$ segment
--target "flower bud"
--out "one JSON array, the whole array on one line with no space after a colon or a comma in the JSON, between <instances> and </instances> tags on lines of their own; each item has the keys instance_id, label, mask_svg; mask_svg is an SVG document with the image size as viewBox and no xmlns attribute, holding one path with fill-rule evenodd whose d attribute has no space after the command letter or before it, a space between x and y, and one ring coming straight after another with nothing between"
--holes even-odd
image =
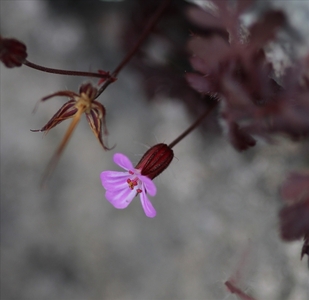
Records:
<instances>
[{"instance_id":1,"label":"flower bud","mask_svg":"<svg viewBox=\"0 0 309 300\"><path fill-rule=\"evenodd\" d=\"M166 169L169 165L173 159L174 155L173 151L168 145L161 143L150 148L144 155L136 166L135 168L141 170L141 175L147 176L148 178L152 179L156 177Z\"/></svg>"},{"instance_id":2,"label":"flower bud","mask_svg":"<svg viewBox=\"0 0 309 300\"><path fill-rule=\"evenodd\" d=\"M27 56L26 47L23 43L15 39L6 38L2 38L0 35L0 59L4 64L7 68L19 67L22 65L25 60Z\"/></svg>"},{"instance_id":3,"label":"flower bud","mask_svg":"<svg viewBox=\"0 0 309 300\"><path fill-rule=\"evenodd\" d=\"M93 87L94 86L90 83L85 83L81 85L79 90L80 96L82 93L86 94L89 98L90 99L92 100L96 97L97 93L97 88Z\"/></svg>"}]
</instances>

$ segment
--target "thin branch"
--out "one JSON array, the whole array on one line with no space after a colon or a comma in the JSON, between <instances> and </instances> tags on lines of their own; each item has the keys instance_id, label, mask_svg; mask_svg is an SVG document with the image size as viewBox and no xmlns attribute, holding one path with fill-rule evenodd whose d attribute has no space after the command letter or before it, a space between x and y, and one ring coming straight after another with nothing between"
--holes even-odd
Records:
<instances>
[{"instance_id":1,"label":"thin branch","mask_svg":"<svg viewBox=\"0 0 309 300\"><path fill-rule=\"evenodd\" d=\"M99 90L96 97L97 98L101 95L104 90L108 87L110 83L112 83L122 69L132 58L136 53L140 47L141 45L148 36L157 23L159 19L172 0L166 0L162 2L162 3L154 14L150 19L142 34L137 42L131 50L124 58L112 73L110 78L107 79Z\"/></svg>"},{"instance_id":2,"label":"thin branch","mask_svg":"<svg viewBox=\"0 0 309 300\"><path fill-rule=\"evenodd\" d=\"M65 75L76 76L95 77L100 78L104 78L109 79L110 77L110 75L107 71L107 74L103 74L90 72L77 71L65 70L50 68L35 64L27 60L26 60L22 63L25 65L29 67L37 70L42 71L49 73Z\"/></svg>"},{"instance_id":3,"label":"thin branch","mask_svg":"<svg viewBox=\"0 0 309 300\"><path fill-rule=\"evenodd\" d=\"M178 137L172 142L169 145L170 148L172 148L184 138L189 134L197 127L201 124L204 118L215 108L218 103L218 100L217 100L210 105L210 106L197 120L186 130Z\"/></svg>"}]
</instances>

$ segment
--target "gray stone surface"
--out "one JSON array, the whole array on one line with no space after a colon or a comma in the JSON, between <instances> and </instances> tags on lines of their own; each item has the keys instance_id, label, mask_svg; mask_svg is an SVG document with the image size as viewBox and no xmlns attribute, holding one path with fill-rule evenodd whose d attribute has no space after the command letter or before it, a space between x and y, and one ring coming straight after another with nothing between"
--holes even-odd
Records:
<instances>
[{"instance_id":1,"label":"gray stone surface","mask_svg":"<svg viewBox=\"0 0 309 300\"><path fill-rule=\"evenodd\" d=\"M122 152L136 162L146 149L157 142L170 142L192 122L182 106L171 99L158 99L152 104L148 103L139 84L140 76L128 68L121 73L118 81L99 98L106 107L109 133L109 145L117 144L113 151L103 152L84 119L80 123L46 189L40 191L39 184L44 169L68 126L67 122L58 126L45 136L29 131L43 126L65 100L54 99L40 105L37 113L31 114L37 100L46 95L62 89L76 90L81 83L80 79L41 73L27 68L7 69L0 65L1 129L1 300L15 300L182 299L237 299L226 291L224 282L234 273L243 257L247 258L242 270L241 287L259 300L308 300L308 272L305 262L299 260L301 242L286 244L279 239L277 213L281 204L278 197L278 187L288 171L303 166L304 146L278 138L272 146L261 142L253 150L240 154L233 150L224 137L215 137L195 132L175 147L176 158L168 169L155 180L159 193L151 200L157 211L156 219L147 219L137 198L126 210L115 210L105 199L99 176L104 169L118 169L112 162L113 152ZM87 30L76 20L51 14L45 1L24 1L1 1L1 34L23 40L28 46L29 60L49 66L71 69L112 69L122 57L117 41L117 12L113 17L113 26L103 17L97 39L103 55L93 54L91 41L87 38ZM293 6L293 13L306 13Z\"/></svg>"}]
</instances>

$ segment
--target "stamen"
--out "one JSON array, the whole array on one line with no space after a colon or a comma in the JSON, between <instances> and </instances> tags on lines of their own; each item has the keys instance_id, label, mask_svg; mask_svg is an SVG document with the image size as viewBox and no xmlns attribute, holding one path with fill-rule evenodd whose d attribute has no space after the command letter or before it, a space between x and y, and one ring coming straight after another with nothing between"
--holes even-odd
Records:
<instances>
[{"instance_id":1,"label":"stamen","mask_svg":"<svg viewBox=\"0 0 309 300\"><path fill-rule=\"evenodd\" d=\"M138 183L138 178L136 178L132 180L131 179L127 179L127 182L130 189L133 190L136 185L137 187Z\"/></svg>"}]
</instances>

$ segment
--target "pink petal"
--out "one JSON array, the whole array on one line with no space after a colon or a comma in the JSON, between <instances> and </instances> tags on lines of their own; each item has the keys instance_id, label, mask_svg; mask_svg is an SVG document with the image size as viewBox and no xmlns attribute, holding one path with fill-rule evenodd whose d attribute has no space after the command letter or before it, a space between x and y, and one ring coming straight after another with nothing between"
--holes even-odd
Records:
<instances>
[{"instance_id":1,"label":"pink petal","mask_svg":"<svg viewBox=\"0 0 309 300\"><path fill-rule=\"evenodd\" d=\"M123 209L127 207L131 202L135 196L136 195L136 191L132 190L127 186L128 187L115 191L109 191L111 190L106 191L105 196L108 201L116 208L119 209Z\"/></svg>"},{"instance_id":2,"label":"pink petal","mask_svg":"<svg viewBox=\"0 0 309 300\"><path fill-rule=\"evenodd\" d=\"M114 162L121 167L126 170L131 171L129 170L134 170L134 168L131 162L128 157L123 154L119 153L115 153L113 157Z\"/></svg>"},{"instance_id":3,"label":"pink petal","mask_svg":"<svg viewBox=\"0 0 309 300\"><path fill-rule=\"evenodd\" d=\"M154 208L152 204L148 198L145 191L143 190L141 194L140 193L140 198L142 206L147 217L148 217L152 218L156 216L156 210Z\"/></svg>"},{"instance_id":4,"label":"pink petal","mask_svg":"<svg viewBox=\"0 0 309 300\"><path fill-rule=\"evenodd\" d=\"M108 171L105 171L100 174L101 181L103 186L106 190L117 190L126 187L128 187L127 181L127 177L128 179L130 175L128 172Z\"/></svg>"},{"instance_id":5,"label":"pink petal","mask_svg":"<svg viewBox=\"0 0 309 300\"><path fill-rule=\"evenodd\" d=\"M142 182L147 193L151 196L155 196L157 191L156 187L154 183L151 179L146 176L141 176L143 175L137 177L139 177L139 178Z\"/></svg>"}]
</instances>

